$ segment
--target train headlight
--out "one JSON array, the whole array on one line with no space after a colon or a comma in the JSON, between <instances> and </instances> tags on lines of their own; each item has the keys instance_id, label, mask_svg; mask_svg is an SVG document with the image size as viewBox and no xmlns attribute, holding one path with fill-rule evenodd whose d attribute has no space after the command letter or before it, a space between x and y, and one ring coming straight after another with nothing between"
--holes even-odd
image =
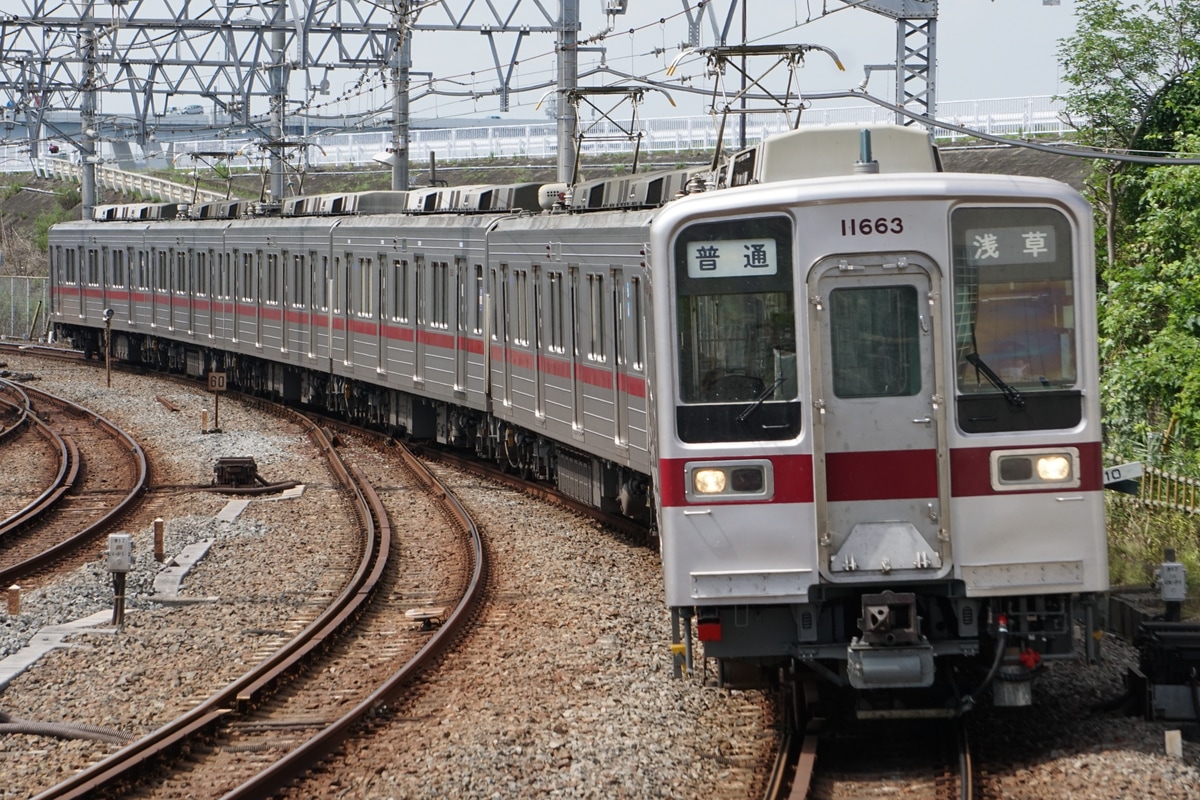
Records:
<instances>
[{"instance_id":1,"label":"train headlight","mask_svg":"<svg viewBox=\"0 0 1200 800\"><path fill-rule=\"evenodd\" d=\"M1036 472L1043 481L1061 482L1069 479L1072 471L1070 459L1062 455L1040 456L1036 461Z\"/></svg>"},{"instance_id":2,"label":"train headlight","mask_svg":"<svg viewBox=\"0 0 1200 800\"><path fill-rule=\"evenodd\" d=\"M1080 484L1078 465L1079 456L1077 448L1062 448L1056 449L1003 450L991 452L991 487L997 491L1008 491L1042 488L1077 488Z\"/></svg>"},{"instance_id":3,"label":"train headlight","mask_svg":"<svg viewBox=\"0 0 1200 800\"><path fill-rule=\"evenodd\" d=\"M693 502L712 502L758 500L769 499L773 494L773 474L771 461L756 459L748 461L695 462L685 465L687 498Z\"/></svg>"},{"instance_id":4,"label":"train headlight","mask_svg":"<svg viewBox=\"0 0 1200 800\"><path fill-rule=\"evenodd\" d=\"M725 471L720 469L706 468L693 471L693 488L697 494L718 494L724 492L728 483Z\"/></svg>"}]
</instances>

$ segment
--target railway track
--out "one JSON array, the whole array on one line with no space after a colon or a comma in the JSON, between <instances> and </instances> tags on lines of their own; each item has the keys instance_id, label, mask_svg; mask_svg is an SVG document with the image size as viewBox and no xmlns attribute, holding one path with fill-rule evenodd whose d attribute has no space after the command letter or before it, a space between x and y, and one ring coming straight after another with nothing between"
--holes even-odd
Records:
<instances>
[{"instance_id":1,"label":"railway track","mask_svg":"<svg viewBox=\"0 0 1200 800\"><path fill-rule=\"evenodd\" d=\"M9 389L27 396L28 418L49 444L59 464L52 480L42 493L6 519L0 528L0 585L20 584L27 589L37 585L48 570L84 562L94 555L89 549L133 509L149 485L149 465L144 452L132 436L102 416L72 402L28 386Z\"/></svg>"},{"instance_id":2,"label":"railway track","mask_svg":"<svg viewBox=\"0 0 1200 800\"><path fill-rule=\"evenodd\" d=\"M436 615L442 623L436 630L416 631L407 598L417 589L408 586L392 552L393 532L385 506L363 472L347 465L317 427L309 429L363 523L364 541L353 577L320 615L257 666L180 718L41 794L40 798L91 797L262 797L281 789L338 747L347 735L391 698L453 638L479 598L485 567L477 531L463 551L475 551L474 559L465 559L461 574L467 576L454 591L459 598L454 608ZM408 492L423 483L431 497L446 505L445 517L469 537L474 527L451 496L412 459ZM419 614L416 627L427 617Z\"/></svg>"}]
</instances>

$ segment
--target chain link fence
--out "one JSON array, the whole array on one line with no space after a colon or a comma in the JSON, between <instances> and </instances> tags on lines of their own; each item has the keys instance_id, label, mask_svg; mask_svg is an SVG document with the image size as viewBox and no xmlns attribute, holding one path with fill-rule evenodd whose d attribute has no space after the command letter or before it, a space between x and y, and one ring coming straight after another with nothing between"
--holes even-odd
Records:
<instances>
[{"instance_id":1,"label":"chain link fence","mask_svg":"<svg viewBox=\"0 0 1200 800\"><path fill-rule=\"evenodd\" d=\"M0 276L0 339L24 341L44 341L47 335L49 323L49 279L44 277Z\"/></svg>"}]
</instances>

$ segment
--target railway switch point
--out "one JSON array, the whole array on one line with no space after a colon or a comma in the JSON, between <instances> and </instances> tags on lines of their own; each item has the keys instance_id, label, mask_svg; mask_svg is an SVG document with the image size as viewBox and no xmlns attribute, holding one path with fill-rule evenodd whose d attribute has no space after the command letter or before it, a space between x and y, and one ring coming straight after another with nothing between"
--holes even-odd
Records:
<instances>
[{"instance_id":1,"label":"railway switch point","mask_svg":"<svg viewBox=\"0 0 1200 800\"><path fill-rule=\"evenodd\" d=\"M444 621L446 609L442 607L434 608L422 608L410 609L405 612L406 618L413 622L419 622L421 626L419 630L426 631L431 631L441 626L442 622Z\"/></svg>"}]
</instances>

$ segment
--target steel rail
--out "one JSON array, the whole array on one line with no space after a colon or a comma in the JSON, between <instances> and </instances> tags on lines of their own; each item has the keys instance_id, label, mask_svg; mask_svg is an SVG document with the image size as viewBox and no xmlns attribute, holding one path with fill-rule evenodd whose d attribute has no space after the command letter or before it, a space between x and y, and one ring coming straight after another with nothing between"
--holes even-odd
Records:
<instances>
[{"instance_id":1,"label":"steel rail","mask_svg":"<svg viewBox=\"0 0 1200 800\"><path fill-rule=\"evenodd\" d=\"M375 710L399 696L412 680L419 674L453 642L473 615L482 596L487 576L487 564L481 536L477 527L459 501L431 471L404 446L399 453L420 481L428 486L472 543L475 555L471 581L459 602L443 624L417 653L369 696L340 718L259 774L223 796L221 800L255 800L278 793L309 771L318 763L334 753Z\"/></svg>"},{"instance_id":2,"label":"steel rail","mask_svg":"<svg viewBox=\"0 0 1200 800\"><path fill-rule=\"evenodd\" d=\"M35 499L0 523L0 538L13 533L32 523L44 514L68 491L74 486L80 467L78 449L73 440L63 437L32 411L32 403L24 388L10 381L0 379L0 384L19 395L24 401L24 407L13 405L21 410L21 419L3 432L5 436L31 420L34 425L36 432L48 441L58 452L59 469L49 486Z\"/></svg>"},{"instance_id":3,"label":"steel rail","mask_svg":"<svg viewBox=\"0 0 1200 800\"><path fill-rule=\"evenodd\" d=\"M311 640L318 637L323 641L352 613L366 602L373 588L366 585L369 577L381 575L381 571L374 568L379 559L381 535L374 524L368 524L368 539L354 577L343 591L319 617L273 655L190 711L90 767L83 770L36 796L35 800L70 798L82 800L93 796L115 781L132 779L136 772L183 744L186 740L212 727L225 717L254 703L283 676L299 663L312 649ZM344 487L355 495L357 515L368 523L374 517L386 519L382 506L374 509L366 507L368 494L355 485L334 447L319 429L301 415L288 411L303 424L326 456L337 479L351 481Z\"/></svg>"},{"instance_id":4,"label":"steel rail","mask_svg":"<svg viewBox=\"0 0 1200 800\"><path fill-rule=\"evenodd\" d=\"M134 460L137 477L131 490L120 502L101 517L60 543L25 561L0 570L0 585L8 585L66 555L74 552L90 543L96 534L120 518L147 489L149 481L149 466L145 453L137 442L127 433L99 414L50 393L25 387L26 391L67 408L73 414L90 419L92 423L123 444ZM72 460L78 465L79 460L77 451Z\"/></svg>"}]
</instances>

